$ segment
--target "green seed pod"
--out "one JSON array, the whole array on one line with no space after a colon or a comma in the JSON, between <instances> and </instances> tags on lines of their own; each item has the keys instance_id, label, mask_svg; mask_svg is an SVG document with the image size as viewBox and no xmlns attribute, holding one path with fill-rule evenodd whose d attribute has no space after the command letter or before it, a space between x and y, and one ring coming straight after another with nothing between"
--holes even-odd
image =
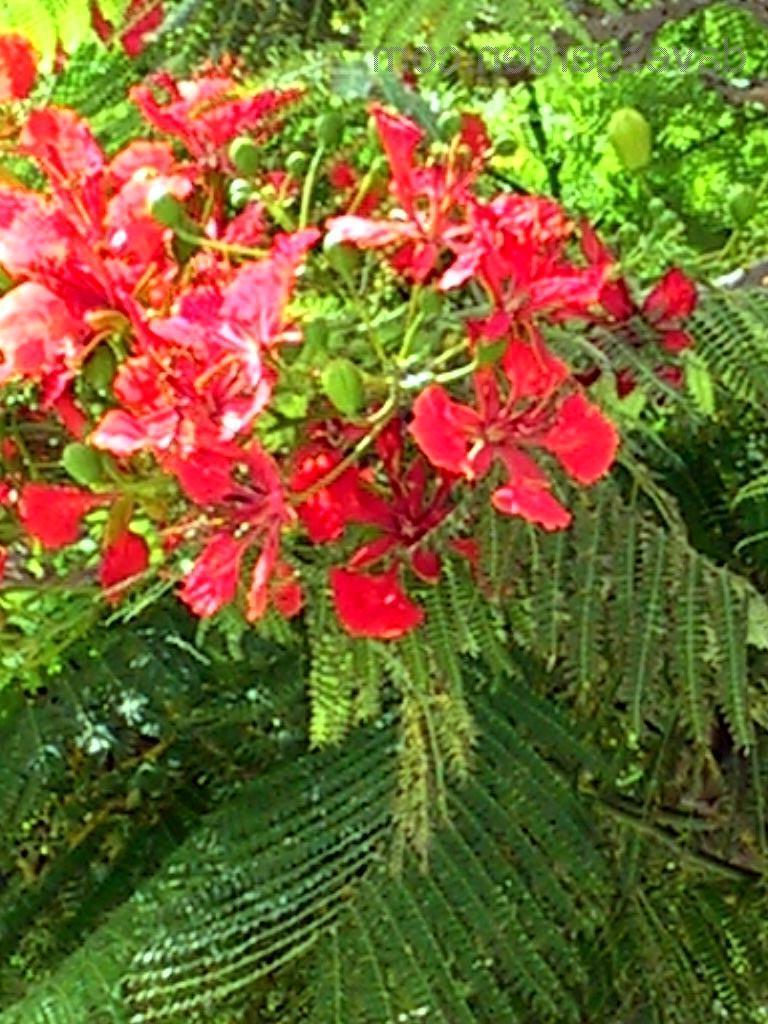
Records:
<instances>
[{"instance_id":1,"label":"green seed pod","mask_svg":"<svg viewBox=\"0 0 768 1024\"><path fill-rule=\"evenodd\" d=\"M321 378L323 390L332 403L343 415L352 416L356 414L362 406L364 401L364 390L362 378L360 372L354 363L344 358L338 358L331 361L323 371Z\"/></svg>"},{"instance_id":2,"label":"green seed pod","mask_svg":"<svg viewBox=\"0 0 768 1024\"><path fill-rule=\"evenodd\" d=\"M77 442L68 444L64 449L61 458L62 465L73 479L79 484L86 485L102 480L104 475L104 468L101 454L87 445Z\"/></svg>"},{"instance_id":3,"label":"green seed pod","mask_svg":"<svg viewBox=\"0 0 768 1024\"><path fill-rule=\"evenodd\" d=\"M106 391L113 380L116 368L116 359L109 345L101 342L85 364L83 372L86 380L97 391Z\"/></svg>"},{"instance_id":4,"label":"green seed pod","mask_svg":"<svg viewBox=\"0 0 768 1024\"><path fill-rule=\"evenodd\" d=\"M327 244L329 236L327 236L323 247L325 256L331 268L344 277L348 277L354 274L358 267L360 259L360 253L355 247L342 243L333 243Z\"/></svg>"},{"instance_id":5,"label":"green seed pod","mask_svg":"<svg viewBox=\"0 0 768 1024\"><path fill-rule=\"evenodd\" d=\"M730 191L728 197L728 206L729 212L734 222L739 225L747 223L755 214L757 207L757 198L753 188L741 185L736 185Z\"/></svg>"},{"instance_id":6,"label":"green seed pod","mask_svg":"<svg viewBox=\"0 0 768 1024\"><path fill-rule=\"evenodd\" d=\"M183 203L170 193L162 182L158 181L149 187L148 196L149 210L151 217L159 223L177 230L183 226L187 218L186 212Z\"/></svg>"},{"instance_id":7,"label":"green seed pod","mask_svg":"<svg viewBox=\"0 0 768 1024\"><path fill-rule=\"evenodd\" d=\"M344 120L341 114L337 111L331 111L317 118L316 129L318 140L326 147L332 149L337 148L340 144L344 128Z\"/></svg>"},{"instance_id":8,"label":"green seed pod","mask_svg":"<svg viewBox=\"0 0 768 1024\"><path fill-rule=\"evenodd\" d=\"M228 154L231 161L238 173L246 177L252 176L258 171L260 163L260 149L249 136L239 136L232 141L229 147Z\"/></svg>"},{"instance_id":9,"label":"green seed pod","mask_svg":"<svg viewBox=\"0 0 768 1024\"><path fill-rule=\"evenodd\" d=\"M612 115L608 128L608 136L625 168L629 170L638 170L644 167L650 162L652 150L652 137L650 125L641 112L633 108L626 107L618 110Z\"/></svg>"}]
</instances>

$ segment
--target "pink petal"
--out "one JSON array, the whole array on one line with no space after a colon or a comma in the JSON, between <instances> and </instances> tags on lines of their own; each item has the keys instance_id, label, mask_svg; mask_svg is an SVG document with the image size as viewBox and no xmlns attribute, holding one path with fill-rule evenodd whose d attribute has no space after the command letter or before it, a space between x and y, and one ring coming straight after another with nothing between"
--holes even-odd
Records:
<instances>
[{"instance_id":1,"label":"pink petal","mask_svg":"<svg viewBox=\"0 0 768 1024\"><path fill-rule=\"evenodd\" d=\"M246 546L246 542L238 541L228 533L219 533L210 540L183 581L179 596L195 614L201 617L210 617L235 598L239 580L242 559Z\"/></svg>"}]
</instances>

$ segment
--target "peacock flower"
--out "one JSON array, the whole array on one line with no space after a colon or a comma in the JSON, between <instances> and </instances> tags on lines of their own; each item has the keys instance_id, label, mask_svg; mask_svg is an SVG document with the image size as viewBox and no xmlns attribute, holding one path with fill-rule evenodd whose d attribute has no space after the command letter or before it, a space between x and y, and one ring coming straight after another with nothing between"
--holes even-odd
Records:
<instances>
[{"instance_id":1,"label":"peacock flower","mask_svg":"<svg viewBox=\"0 0 768 1024\"><path fill-rule=\"evenodd\" d=\"M389 218L375 218L353 214L332 218L328 223L327 244L349 243L361 248L390 249L392 266L410 280L421 284L439 269L444 257L451 254L471 234L466 212L471 202L471 186L482 168L484 155L489 145L482 122L472 115L465 115L459 134L451 146L448 158L442 163L418 163L415 154L424 137L424 131L411 120L374 104L371 110L391 171L390 191L396 205Z\"/></svg>"},{"instance_id":2,"label":"peacock flower","mask_svg":"<svg viewBox=\"0 0 768 1024\"><path fill-rule=\"evenodd\" d=\"M616 430L595 405L569 386L568 368L541 345L511 341L502 362L507 394L503 394L494 368L481 370L474 375L475 407L454 401L440 385L431 385L416 398L411 432L422 451L435 466L475 481L485 476L497 460L503 465L508 480L491 495L494 507L503 514L518 515L551 531L568 526L571 516L552 494L550 481L530 455L537 450L553 454L571 477L584 486L595 482L609 470L619 444Z\"/></svg>"}]
</instances>

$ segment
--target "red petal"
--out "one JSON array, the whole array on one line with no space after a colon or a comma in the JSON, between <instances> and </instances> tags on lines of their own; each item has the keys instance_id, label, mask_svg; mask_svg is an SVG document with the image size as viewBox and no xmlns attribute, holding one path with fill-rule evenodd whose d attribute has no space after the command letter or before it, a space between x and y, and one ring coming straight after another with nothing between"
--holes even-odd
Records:
<instances>
[{"instance_id":1,"label":"red petal","mask_svg":"<svg viewBox=\"0 0 768 1024\"><path fill-rule=\"evenodd\" d=\"M337 160L328 170L327 174L329 182L334 189L345 190L353 188L358 183L358 175L352 166L346 160Z\"/></svg>"},{"instance_id":2,"label":"red petal","mask_svg":"<svg viewBox=\"0 0 768 1024\"><path fill-rule=\"evenodd\" d=\"M409 599L400 586L395 569L381 575L363 574L337 568L330 571L331 583L335 608L343 626L352 636L392 639L401 637L420 625L424 617L423 611Z\"/></svg>"},{"instance_id":3,"label":"red petal","mask_svg":"<svg viewBox=\"0 0 768 1024\"><path fill-rule=\"evenodd\" d=\"M437 553L423 548L419 548L412 552L410 560L411 567L416 575L420 577L425 582L433 584L438 582L441 574L441 558Z\"/></svg>"},{"instance_id":4,"label":"red petal","mask_svg":"<svg viewBox=\"0 0 768 1024\"><path fill-rule=\"evenodd\" d=\"M554 424L545 436L540 437L540 445L555 454L566 471L581 484L592 484L607 472L615 457L619 442L619 436L613 424L605 418L600 409L591 403L580 393L566 399L561 406Z\"/></svg>"},{"instance_id":5,"label":"red petal","mask_svg":"<svg viewBox=\"0 0 768 1024\"><path fill-rule=\"evenodd\" d=\"M140 170L152 169L160 175L171 175L176 165L176 160L170 143L161 141L136 140L128 144L113 157L108 169L112 181L117 188L125 184Z\"/></svg>"},{"instance_id":6,"label":"red petal","mask_svg":"<svg viewBox=\"0 0 768 1024\"><path fill-rule=\"evenodd\" d=\"M68 432L79 441L84 439L88 425L88 418L75 401L69 388L67 390L56 398L52 405Z\"/></svg>"},{"instance_id":7,"label":"red petal","mask_svg":"<svg viewBox=\"0 0 768 1024\"><path fill-rule=\"evenodd\" d=\"M142 573L149 565L149 548L145 539L132 531L125 529L104 551L99 571L99 579L103 589L108 590ZM107 596L109 601L116 602L121 596L121 592L115 592Z\"/></svg>"},{"instance_id":8,"label":"red petal","mask_svg":"<svg viewBox=\"0 0 768 1024\"><path fill-rule=\"evenodd\" d=\"M0 102L16 99L24 99L31 90L36 78L36 58L33 48L27 40L16 34L0 35Z\"/></svg>"},{"instance_id":9,"label":"red petal","mask_svg":"<svg viewBox=\"0 0 768 1024\"><path fill-rule=\"evenodd\" d=\"M484 122L480 116L464 113L461 117L461 125L459 137L460 143L469 149L474 160L481 160L491 147L491 142Z\"/></svg>"},{"instance_id":10,"label":"red petal","mask_svg":"<svg viewBox=\"0 0 768 1024\"><path fill-rule=\"evenodd\" d=\"M417 397L413 407L413 420L409 429L417 444L433 465L462 475L471 476L471 470L467 463L468 440L473 431L477 434L479 423L478 416L471 408L454 402L440 385L430 385Z\"/></svg>"},{"instance_id":11,"label":"red petal","mask_svg":"<svg viewBox=\"0 0 768 1024\"><path fill-rule=\"evenodd\" d=\"M104 156L87 123L73 111L65 108L49 108L32 111L21 134L20 143L25 153L35 158L53 181L61 182L65 180L82 188L83 180L102 172L105 165Z\"/></svg>"},{"instance_id":12,"label":"red petal","mask_svg":"<svg viewBox=\"0 0 768 1024\"><path fill-rule=\"evenodd\" d=\"M662 346L670 352L677 353L689 348L693 346L693 338L686 332L678 330L662 331L661 342Z\"/></svg>"},{"instance_id":13,"label":"red petal","mask_svg":"<svg viewBox=\"0 0 768 1024\"><path fill-rule=\"evenodd\" d=\"M527 398L544 398L551 394L570 374L565 364L551 354L541 341L533 345L514 339L509 344L502 358L502 366L514 390L516 400Z\"/></svg>"},{"instance_id":14,"label":"red petal","mask_svg":"<svg viewBox=\"0 0 768 1024\"><path fill-rule=\"evenodd\" d=\"M72 316L66 303L43 285L28 280L0 297L0 383L18 375L37 380L74 357L78 340L83 331L83 324Z\"/></svg>"},{"instance_id":15,"label":"red petal","mask_svg":"<svg viewBox=\"0 0 768 1024\"><path fill-rule=\"evenodd\" d=\"M652 322L658 325L668 322L684 319L692 313L696 305L697 293L695 284L679 268L671 268L647 297L643 305L643 313Z\"/></svg>"},{"instance_id":16,"label":"red petal","mask_svg":"<svg viewBox=\"0 0 768 1024\"><path fill-rule=\"evenodd\" d=\"M234 490L232 475L234 464L232 454L226 454L210 451L196 451L186 458L163 460L163 466L174 473L186 495L195 503L203 505L219 503L225 500Z\"/></svg>"},{"instance_id":17,"label":"red petal","mask_svg":"<svg viewBox=\"0 0 768 1024\"><path fill-rule=\"evenodd\" d=\"M193 613L201 617L210 617L235 598L239 580L242 559L247 542L237 540L228 533L220 533L210 540L183 581L179 596L189 606Z\"/></svg>"},{"instance_id":18,"label":"red petal","mask_svg":"<svg viewBox=\"0 0 768 1024\"><path fill-rule=\"evenodd\" d=\"M8 552L6 547L0 545L0 582L3 579L7 562Z\"/></svg>"},{"instance_id":19,"label":"red petal","mask_svg":"<svg viewBox=\"0 0 768 1024\"><path fill-rule=\"evenodd\" d=\"M414 166L415 151L424 136L424 132L416 123L400 114L387 111L375 103L370 109L375 120L380 139L388 160L394 180L402 196L407 194L410 188L410 179Z\"/></svg>"},{"instance_id":20,"label":"red petal","mask_svg":"<svg viewBox=\"0 0 768 1024\"><path fill-rule=\"evenodd\" d=\"M298 506L298 515L314 544L326 543L341 536L347 524L359 518L361 491L359 470L351 467L330 484L317 490ZM302 492L327 476L340 460L342 456L337 452L310 445L296 454L296 467L290 481L290 487L295 492Z\"/></svg>"},{"instance_id":21,"label":"red petal","mask_svg":"<svg viewBox=\"0 0 768 1024\"><path fill-rule=\"evenodd\" d=\"M81 520L89 511L104 503L106 499L68 485L51 485L28 483L22 489L18 507L20 520L26 531L49 549L56 549L75 542L78 538Z\"/></svg>"},{"instance_id":22,"label":"red petal","mask_svg":"<svg viewBox=\"0 0 768 1024\"><path fill-rule=\"evenodd\" d=\"M600 292L599 301L604 310L615 320L623 322L631 318L637 311L635 304L632 299L627 283L622 277L616 280L604 282Z\"/></svg>"},{"instance_id":23,"label":"red petal","mask_svg":"<svg viewBox=\"0 0 768 1024\"><path fill-rule=\"evenodd\" d=\"M599 237L593 228L585 219L580 224L581 235L580 239L582 252L589 263L593 265L602 266L613 264L615 260L613 253Z\"/></svg>"},{"instance_id":24,"label":"red petal","mask_svg":"<svg viewBox=\"0 0 768 1024\"><path fill-rule=\"evenodd\" d=\"M456 538L449 542L451 548L460 555L465 558L474 566L478 564L480 556L480 547L478 542L472 538Z\"/></svg>"},{"instance_id":25,"label":"red petal","mask_svg":"<svg viewBox=\"0 0 768 1024\"><path fill-rule=\"evenodd\" d=\"M532 485L527 479L505 485L495 491L492 496L492 504L501 514L518 515L530 522L538 524L548 530L563 529L569 525L571 518L570 514L552 495L548 489Z\"/></svg>"},{"instance_id":26,"label":"red petal","mask_svg":"<svg viewBox=\"0 0 768 1024\"><path fill-rule=\"evenodd\" d=\"M121 410L112 410L107 413L89 439L93 445L119 456L128 456L145 449L157 449L162 450L168 447L174 439L178 422L178 415L173 409L164 409L140 418Z\"/></svg>"},{"instance_id":27,"label":"red petal","mask_svg":"<svg viewBox=\"0 0 768 1024\"><path fill-rule=\"evenodd\" d=\"M397 543L397 539L390 535L384 535L360 547L351 557L348 564L351 569L361 569L370 565L388 553Z\"/></svg>"},{"instance_id":28,"label":"red petal","mask_svg":"<svg viewBox=\"0 0 768 1024\"><path fill-rule=\"evenodd\" d=\"M304 595L300 584L293 569L285 563L278 563L275 568L272 591L272 600L277 611L285 618L292 618L299 613L304 603Z\"/></svg>"},{"instance_id":29,"label":"red petal","mask_svg":"<svg viewBox=\"0 0 768 1024\"><path fill-rule=\"evenodd\" d=\"M247 603L246 618L251 622L257 621L264 615L267 609L269 600L269 581L275 571L278 549L278 539L276 534L272 534L268 538L255 564L247 597Z\"/></svg>"},{"instance_id":30,"label":"red petal","mask_svg":"<svg viewBox=\"0 0 768 1024\"><path fill-rule=\"evenodd\" d=\"M510 515L518 515L549 530L565 528L570 523L571 515L550 493L550 485L546 476L533 460L521 452L513 448L505 448L500 453L508 473L508 482L492 494L492 504L500 512Z\"/></svg>"}]
</instances>

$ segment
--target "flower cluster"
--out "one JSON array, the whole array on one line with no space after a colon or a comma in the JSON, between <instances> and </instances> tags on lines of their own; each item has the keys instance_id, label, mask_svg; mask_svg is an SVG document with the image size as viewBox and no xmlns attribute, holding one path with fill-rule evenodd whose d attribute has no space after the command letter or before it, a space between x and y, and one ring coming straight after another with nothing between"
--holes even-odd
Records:
<instances>
[{"instance_id":1,"label":"flower cluster","mask_svg":"<svg viewBox=\"0 0 768 1024\"><path fill-rule=\"evenodd\" d=\"M547 340L547 326L568 321L621 325L640 315L655 326L663 347L676 353L688 342L681 325L696 296L681 272L673 270L641 307L635 305L608 250L550 199L518 194L483 195L481 175L490 144L481 120L467 114L455 139L437 155L427 153L423 130L410 119L375 105L371 111L389 167L388 183L371 187L347 160L335 156L325 172L337 213L318 227L307 223L318 180L314 169L299 183L262 159L263 146L301 90L249 92L229 68L217 67L184 82L163 73L130 94L152 130L108 159L86 123L70 109L46 108L29 111L17 140L18 153L32 161L47 183L41 192L11 180L0 187L0 264L11 284L0 298L0 387L27 402L19 430L4 430L0 505L5 509L0 574L9 549L33 540L43 549L78 549L85 522L102 544L97 577L113 602L152 566L180 576L180 597L198 616L210 616L235 600L254 623L272 609L289 618L302 609L307 582L318 576L309 553L332 544L330 585L339 619L351 635L397 639L424 620L415 588L438 583L445 558L479 559L472 531L452 527L456 505L487 476L494 510L557 531L571 521L552 468L584 486L608 473L618 449L618 433ZM327 288L330 269L357 249L373 251L367 271L380 279L379 302L402 303L404 327L393 351L351 295L349 309L371 344L357 364L347 357L342 326L309 369L300 370L313 294ZM286 434L268 435L267 427L288 397L303 399L302 421ZM30 439L47 432L66 444L61 461L47 464L29 456ZM450 314L423 336L424 310L443 303ZM248 178L246 203L231 201L233 182Z\"/></svg>"}]
</instances>

